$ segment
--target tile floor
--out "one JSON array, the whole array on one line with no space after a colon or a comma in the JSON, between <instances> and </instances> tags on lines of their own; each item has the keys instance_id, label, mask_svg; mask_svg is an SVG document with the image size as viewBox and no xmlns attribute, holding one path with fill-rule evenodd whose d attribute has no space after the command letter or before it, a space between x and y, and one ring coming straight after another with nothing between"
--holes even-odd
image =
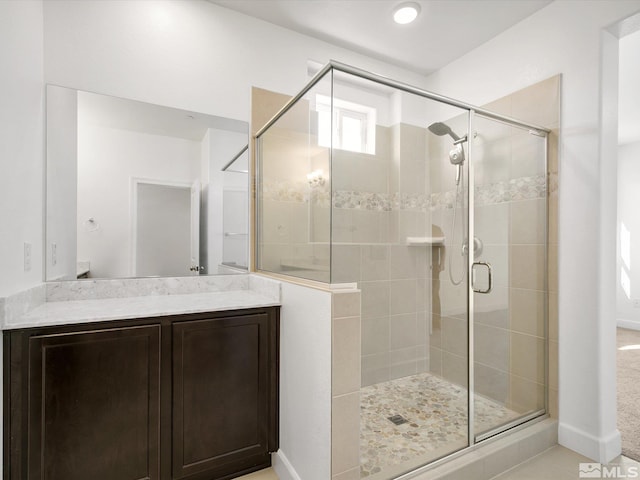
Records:
<instances>
[{"instance_id":1,"label":"tile floor","mask_svg":"<svg viewBox=\"0 0 640 480\"><path fill-rule=\"evenodd\" d=\"M272 468L268 468L240 477L238 477L237 480L279 480L276 474Z\"/></svg>"},{"instance_id":2,"label":"tile floor","mask_svg":"<svg viewBox=\"0 0 640 480\"><path fill-rule=\"evenodd\" d=\"M504 473L493 478L492 480L574 480L579 479L579 463L584 462L591 462L586 457L560 446L555 446ZM619 466L619 470L614 470L614 475L607 478L640 478L640 475L634 475L630 467L635 467L640 474L640 463L625 457L618 457L607 465L610 472L612 468ZM279 480L272 468L270 468L241 477L237 480Z\"/></svg>"},{"instance_id":3,"label":"tile floor","mask_svg":"<svg viewBox=\"0 0 640 480\"><path fill-rule=\"evenodd\" d=\"M572 480L581 478L579 474L579 464L593 462L587 458L575 452L558 445L553 447L523 463L493 478L492 480ZM630 478L640 478L640 463L626 457L620 456L605 466L608 472L613 472L611 476L605 477L606 471L601 474L590 478L611 478L615 479ZM634 466L638 474L629 468Z\"/></svg>"},{"instance_id":4,"label":"tile floor","mask_svg":"<svg viewBox=\"0 0 640 480\"><path fill-rule=\"evenodd\" d=\"M467 427L468 398L466 389L427 372L361 388L361 438L360 442L361 478L367 477L371 480L393 477L421 466L467 445ZM493 428L517 418L519 414L494 401L478 395L475 401L475 430L480 432ZM388 419L395 415L401 415L407 422L397 426Z\"/></svg>"}]
</instances>

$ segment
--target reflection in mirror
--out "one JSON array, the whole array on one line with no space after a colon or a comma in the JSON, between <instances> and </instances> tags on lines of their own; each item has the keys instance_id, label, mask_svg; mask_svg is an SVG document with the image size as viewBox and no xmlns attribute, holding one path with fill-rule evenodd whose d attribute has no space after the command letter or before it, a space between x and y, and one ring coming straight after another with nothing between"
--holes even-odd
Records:
<instances>
[{"instance_id":1,"label":"reflection in mirror","mask_svg":"<svg viewBox=\"0 0 640 480\"><path fill-rule=\"evenodd\" d=\"M247 144L248 126L246 122L49 85L47 89L47 145L46 280L69 280L77 278L110 278L238 273L247 270L248 244L248 159L237 153Z\"/></svg>"},{"instance_id":2,"label":"reflection in mirror","mask_svg":"<svg viewBox=\"0 0 640 480\"><path fill-rule=\"evenodd\" d=\"M222 169L223 172L248 173L248 145L245 145Z\"/></svg>"},{"instance_id":3,"label":"reflection in mirror","mask_svg":"<svg viewBox=\"0 0 640 480\"><path fill-rule=\"evenodd\" d=\"M249 163L248 145L246 145L221 169L224 178L223 199L223 247L222 262L224 267L248 269L247 261L248 243L248 226L247 217L238 215L237 212L249 212L248 197L246 189Z\"/></svg>"}]
</instances>

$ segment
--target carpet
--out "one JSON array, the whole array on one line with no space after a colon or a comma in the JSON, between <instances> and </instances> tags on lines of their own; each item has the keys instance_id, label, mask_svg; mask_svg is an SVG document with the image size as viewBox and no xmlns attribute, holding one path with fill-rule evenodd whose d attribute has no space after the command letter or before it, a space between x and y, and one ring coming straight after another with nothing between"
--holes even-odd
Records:
<instances>
[{"instance_id":1,"label":"carpet","mask_svg":"<svg viewBox=\"0 0 640 480\"><path fill-rule=\"evenodd\" d=\"M622 454L640 462L640 331L617 328L617 386L618 426L622 439ZM637 348L623 348L637 345Z\"/></svg>"}]
</instances>

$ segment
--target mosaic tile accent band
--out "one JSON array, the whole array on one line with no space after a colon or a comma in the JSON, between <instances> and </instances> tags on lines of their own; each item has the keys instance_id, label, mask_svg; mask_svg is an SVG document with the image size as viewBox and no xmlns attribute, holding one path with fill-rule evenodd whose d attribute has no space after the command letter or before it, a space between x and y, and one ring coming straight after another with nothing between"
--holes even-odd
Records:
<instances>
[{"instance_id":1,"label":"mosaic tile accent band","mask_svg":"<svg viewBox=\"0 0 640 480\"><path fill-rule=\"evenodd\" d=\"M392 193L394 194L350 191L337 191L333 193L333 208L377 211L420 211L424 212L453 207L456 197L455 189L445 192L426 194ZM480 185L475 187L476 202L478 206L504 203L513 201L544 198L547 191L546 174L512 179L487 185ZM293 182L282 180L274 180L263 183L263 199L268 200L286 202L309 203L323 207L329 207L329 185L310 187L308 183L303 181ZM557 179L551 178L551 192L557 191Z\"/></svg>"}]
</instances>

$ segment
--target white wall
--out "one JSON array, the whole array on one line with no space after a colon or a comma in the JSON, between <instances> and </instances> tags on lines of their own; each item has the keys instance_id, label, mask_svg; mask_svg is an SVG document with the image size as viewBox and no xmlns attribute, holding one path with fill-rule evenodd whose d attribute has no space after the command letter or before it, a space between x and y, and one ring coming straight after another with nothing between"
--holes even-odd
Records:
<instances>
[{"instance_id":1,"label":"white wall","mask_svg":"<svg viewBox=\"0 0 640 480\"><path fill-rule=\"evenodd\" d=\"M619 44L619 134L618 139L620 144L632 143L640 140L640 93L637 88L640 83L640 63L637 58L640 58L640 29L621 38Z\"/></svg>"},{"instance_id":2,"label":"white wall","mask_svg":"<svg viewBox=\"0 0 640 480\"><path fill-rule=\"evenodd\" d=\"M78 132L78 261L90 261L91 277L100 278L112 278L131 276L131 242L130 205L132 177L190 184L199 179L201 168L200 160L201 146L199 142L173 137L163 136L86 124L79 117ZM88 218L94 218L99 227L95 232L85 226Z\"/></svg>"},{"instance_id":3,"label":"white wall","mask_svg":"<svg viewBox=\"0 0 640 480\"><path fill-rule=\"evenodd\" d=\"M209 200L209 186L211 145L210 144L210 129L208 129L201 141L201 152L200 156L201 162L201 170L200 175L202 186L200 204L200 224L199 265L205 267L205 274L209 274L209 263L208 259L209 255L208 247L209 229L209 214L208 210Z\"/></svg>"},{"instance_id":4,"label":"white wall","mask_svg":"<svg viewBox=\"0 0 640 480\"><path fill-rule=\"evenodd\" d=\"M233 188L225 187L223 196L223 242L222 261L228 264L234 264L240 267L247 268L249 251L248 247L249 207L249 198L247 186L243 188ZM243 175L246 183L248 183L248 176L244 174L232 173L228 172L228 175ZM227 233L239 234L241 235L226 235Z\"/></svg>"},{"instance_id":5,"label":"white wall","mask_svg":"<svg viewBox=\"0 0 640 480\"><path fill-rule=\"evenodd\" d=\"M630 266L622 261L621 243L618 243L617 268L617 320L638 322L636 328L640 329L640 308L634 307L633 301L640 301L640 215L638 215L638 207L640 203L640 142L636 142L619 146L618 163L618 237L620 242L621 225L623 224L630 234L629 250L630 254ZM627 274L630 281L630 297L622 290L621 277L623 270Z\"/></svg>"},{"instance_id":6,"label":"white wall","mask_svg":"<svg viewBox=\"0 0 640 480\"><path fill-rule=\"evenodd\" d=\"M218 268L223 259L223 189L225 185L225 180L229 181L229 175L221 170L240 150L249 139L246 134L211 128L208 133L210 143L208 203L208 215L207 219L208 227L208 273L218 273Z\"/></svg>"},{"instance_id":7,"label":"white wall","mask_svg":"<svg viewBox=\"0 0 640 480\"><path fill-rule=\"evenodd\" d=\"M307 81L307 60L312 59L324 63L333 58L414 83L424 82L424 77L352 52L200 0L188 1L138 1L116 2L105 0L83 2L59 0L45 3L45 78L47 82L237 119L248 120L250 87L255 86L294 95Z\"/></svg>"},{"instance_id":8,"label":"white wall","mask_svg":"<svg viewBox=\"0 0 640 480\"><path fill-rule=\"evenodd\" d=\"M222 230L223 234L222 243L222 261L227 264L234 264L240 267L248 268L249 262L249 176L248 172L249 166L249 155L247 150L235 160L228 170L223 173ZM224 166L241 151L239 149L220 167ZM239 233L244 235L225 235L228 233ZM245 135L244 140L248 140Z\"/></svg>"},{"instance_id":9,"label":"white wall","mask_svg":"<svg viewBox=\"0 0 640 480\"><path fill-rule=\"evenodd\" d=\"M617 314L618 326L629 328L640 329L640 308L634 307L633 300L640 301L640 227L640 218L637 214L637 207L640 203L640 122L640 94L637 87L640 82L640 30L621 38L619 45L619 133L618 140L620 144L618 151L618 193L617 202L618 206L617 241L617 276L616 280L617 296ZM625 259L623 268L621 224L627 229L629 242L625 248ZM628 296L622 286L623 273L628 279Z\"/></svg>"},{"instance_id":10,"label":"white wall","mask_svg":"<svg viewBox=\"0 0 640 480\"><path fill-rule=\"evenodd\" d=\"M42 281L43 269L43 95L43 37L42 33L43 9L41 1L25 2L15 2L1 1L0 6L0 63L2 70L0 77L0 90L2 97L0 112L0 298L31 287ZM23 255L25 242L31 243L31 269L25 272ZM0 454L0 469L2 466L2 454ZM0 400L3 395L0 386Z\"/></svg>"},{"instance_id":11,"label":"white wall","mask_svg":"<svg viewBox=\"0 0 640 480\"><path fill-rule=\"evenodd\" d=\"M78 114L78 95L76 90L49 86L46 91L46 151L47 162L46 187L48 207L46 213L45 276L47 280L75 280L77 273L77 180L78 140L77 136Z\"/></svg>"},{"instance_id":12,"label":"white wall","mask_svg":"<svg viewBox=\"0 0 640 480\"><path fill-rule=\"evenodd\" d=\"M139 184L137 194L136 265L135 275L140 277L151 276L183 276L191 274L189 268L193 265L191 261L191 187L170 187L152 184Z\"/></svg>"},{"instance_id":13,"label":"white wall","mask_svg":"<svg viewBox=\"0 0 640 480\"><path fill-rule=\"evenodd\" d=\"M280 480L326 480L331 478L331 293L282 282L280 337L280 449L273 457L274 468Z\"/></svg>"},{"instance_id":14,"label":"white wall","mask_svg":"<svg viewBox=\"0 0 640 480\"><path fill-rule=\"evenodd\" d=\"M2 105L0 111L0 297L26 289L42 281L43 247L43 152L43 7L41 1L23 2L1 1L0 6L0 63L2 70L0 77L0 91L2 95ZM24 272L23 252L25 241L31 244L31 271Z\"/></svg>"},{"instance_id":15,"label":"white wall","mask_svg":"<svg viewBox=\"0 0 640 480\"><path fill-rule=\"evenodd\" d=\"M477 104L483 104L558 73L563 74L559 188L559 397L560 443L595 459L606 462L619 453L620 441L615 422L615 297L614 286L615 216L615 151L610 151L610 122L611 114L600 99L613 93L602 89L603 73L610 73L610 65L603 72L601 65L603 52L610 56L616 45L601 30L639 10L640 1L610 2L557 0L545 8L429 77L427 87L442 94Z\"/></svg>"}]
</instances>

